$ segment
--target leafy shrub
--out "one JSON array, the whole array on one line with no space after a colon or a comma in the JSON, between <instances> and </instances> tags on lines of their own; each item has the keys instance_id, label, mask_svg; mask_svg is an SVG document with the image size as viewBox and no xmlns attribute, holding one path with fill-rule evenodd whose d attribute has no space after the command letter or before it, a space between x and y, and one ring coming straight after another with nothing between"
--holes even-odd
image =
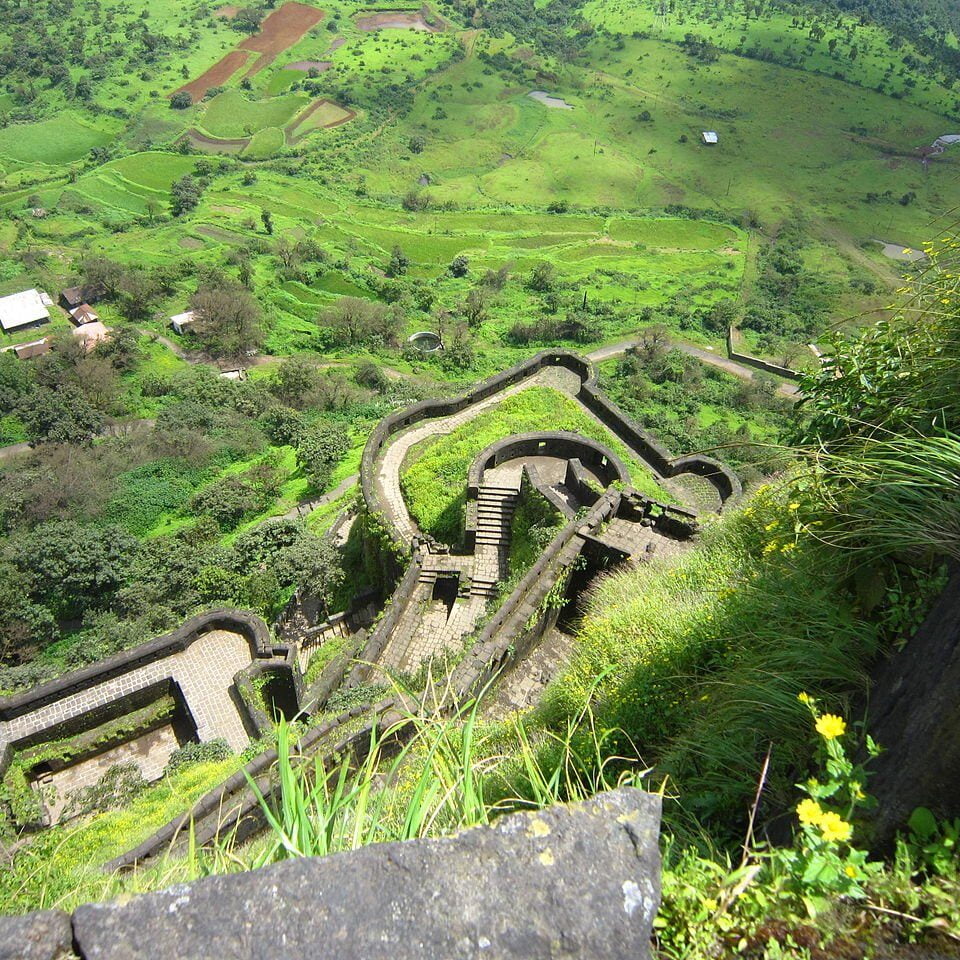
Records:
<instances>
[{"instance_id":1,"label":"leafy shrub","mask_svg":"<svg viewBox=\"0 0 960 960\"><path fill-rule=\"evenodd\" d=\"M172 752L164 771L165 775L175 773L191 766L203 763L219 763L231 757L233 753L228 743L223 738L217 738L209 741L201 742L189 741Z\"/></svg>"}]
</instances>

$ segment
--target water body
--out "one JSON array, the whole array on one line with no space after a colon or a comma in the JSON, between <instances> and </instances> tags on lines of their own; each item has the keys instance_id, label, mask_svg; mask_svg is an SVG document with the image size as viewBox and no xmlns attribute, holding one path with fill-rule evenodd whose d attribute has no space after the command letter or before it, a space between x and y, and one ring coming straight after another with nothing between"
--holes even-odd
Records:
<instances>
[{"instance_id":1,"label":"water body","mask_svg":"<svg viewBox=\"0 0 960 960\"><path fill-rule=\"evenodd\" d=\"M882 251L883 255L891 259L904 262L913 262L925 259L926 255L921 251L908 247L910 246L895 243L891 243L883 240L874 240L883 246Z\"/></svg>"},{"instance_id":2,"label":"water body","mask_svg":"<svg viewBox=\"0 0 960 960\"><path fill-rule=\"evenodd\" d=\"M545 106L552 109L563 109L570 110L574 107L562 99L549 95L546 91L532 91L527 95L536 100Z\"/></svg>"}]
</instances>

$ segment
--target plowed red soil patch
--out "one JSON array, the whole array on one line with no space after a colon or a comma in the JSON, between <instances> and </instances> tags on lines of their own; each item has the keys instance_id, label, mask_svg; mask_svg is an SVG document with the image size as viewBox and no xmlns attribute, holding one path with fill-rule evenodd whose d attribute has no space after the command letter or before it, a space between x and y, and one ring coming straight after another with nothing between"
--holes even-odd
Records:
<instances>
[{"instance_id":1,"label":"plowed red soil patch","mask_svg":"<svg viewBox=\"0 0 960 960\"><path fill-rule=\"evenodd\" d=\"M325 11L293 0L268 15L262 23L259 31L246 39L237 47L199 77L178 89L190 93L194 102L200 101L209 89L226 83L247 61L252 53L260 55L246 73L247 77L254 75L272 62L278 55L297 42L313 27L325 17Z\"/></svg>"},{"instance_id":2,"label":"plowed red soil patch","mask_svg":"<svg viewBox=\"0 0 960 960\"><path fill-rule=\"evenodd\" d=\"M235 18L240 9L239 6L233 5L224 5L214 11L216 16L226 19L231 19Z\"/></svg>"},{"instance_id":3,"label":"plowed red soil patch","mask_svg":"<svg viewBox=\"0 0 960 960\"><path fill-rule=\"evenodd\" d=\"M325 11L293 0L274 11L262 22L260 31L246 40L240 45L241 49L261 53L260 57L246 75L253 75L273 61L277 55L296 43L325 17Z\"/></svg>"},{"instance_id":4,"label":"plowed red soil patch","mask_svg":"<svg viewBox=\"0 0 960 960\"><path fill-rule=\"evenodd\" d=\"M225 55L221 60L198 77L180 88L178 92L184 91L190 94L193 101L197 102L202 99L206 92L211 88L225 84L235 73L245 65L250 55L246 50L238 49Z\"/></svg>"}]
</instances>

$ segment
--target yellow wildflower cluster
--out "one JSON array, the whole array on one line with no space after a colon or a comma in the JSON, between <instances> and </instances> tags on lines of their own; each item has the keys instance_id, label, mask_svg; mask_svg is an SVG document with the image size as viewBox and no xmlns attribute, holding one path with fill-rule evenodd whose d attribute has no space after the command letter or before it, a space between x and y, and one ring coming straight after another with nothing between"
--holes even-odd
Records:
<instances>
[{"instance_id":1,"label":"yellow wildflower cluster","mask_svg":"<svg viewBox=\"0 0 960 960\"><path fill-rule=\"evenodd\" d=\"M815 800L807 798L799 803L796 809L797 815L801 823L819 828L823 839L829 842L845 842L850 840L853 830L852 825L835 812L823 810Z\"/></svg>"}]
</instances>

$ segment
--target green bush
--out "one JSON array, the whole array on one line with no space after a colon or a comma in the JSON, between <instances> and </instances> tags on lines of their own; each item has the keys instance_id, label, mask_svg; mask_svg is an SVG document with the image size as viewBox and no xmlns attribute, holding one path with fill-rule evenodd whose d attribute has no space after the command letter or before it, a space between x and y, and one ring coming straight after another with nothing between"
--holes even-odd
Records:
<instances>
[{"instance_id":1,"label":"green bush","mask_svg":"<svg viewBox=\"0 0 960 960\"><path fill-rule=\"evenodd\" d=\"M187 742L171 753L165 769L165 774L172 774L197 764L219 763L233 756L233 752L227 742L220 737L212 740L203 742Z\"/></svg>"}]
</instances>

